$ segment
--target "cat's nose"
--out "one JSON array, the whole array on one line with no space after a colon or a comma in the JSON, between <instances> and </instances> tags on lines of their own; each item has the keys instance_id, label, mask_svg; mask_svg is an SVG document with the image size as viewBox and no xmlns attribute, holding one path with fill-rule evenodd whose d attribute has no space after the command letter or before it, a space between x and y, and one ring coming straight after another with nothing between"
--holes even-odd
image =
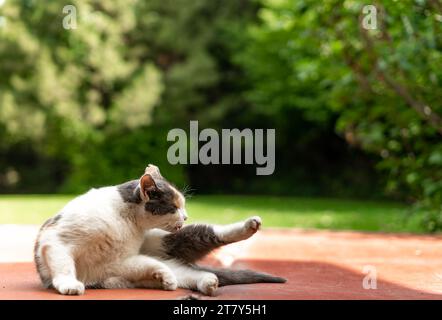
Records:
<instances>
[{"instance_id":1,"label":"cat's nose","mask_svg":"<svg viewBox=\"0 0 442 320\"><path fill-rule=\"evenodd\" d=\"M184 221L186 221L188 217L187 214L186 210L185 209L181 209L179 210L182 217Z\"/></svg>"}]
</instances>

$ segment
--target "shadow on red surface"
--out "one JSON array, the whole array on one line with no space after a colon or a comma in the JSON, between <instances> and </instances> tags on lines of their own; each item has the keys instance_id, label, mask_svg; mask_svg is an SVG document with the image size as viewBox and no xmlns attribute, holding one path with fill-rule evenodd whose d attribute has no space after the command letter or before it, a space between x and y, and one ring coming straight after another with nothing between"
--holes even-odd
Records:
<instances>
[{"instance_id":1,"label":"shadow on red surface","mask_svg":"<svg viewBox=\"0 0 442 320\"><path fill-rule=\"evenodd\" d=\"M377 289L364 289L362 285L365 274L342 268L328 263L293 261L243 260L237 260L231 268L247 268L270 273L287 278L288 282L284 284L257 284L228 286L220 288L215 297L205 297L189 290L166 291L142 289L88 290L85 295L77 297L59 295L53 290L47 290L41 287L39 280L32 263L0 264L0 299L46 299L50 300L57 299L75 300L80 299L115 299L119 300L134 299L184 299L190 296L204 299L311 299L442 299L442 295L416 290L377 278Z\"/></svg>"},{"instance_id":2,"label":"shadow on red surface","mask_svg":"<svg viewBox=\"0 0 442 320\"><path fill-rule=\"evenodd\" d=\"M287 278L287 284L260 284L231 286L220 288L218 298L225 299L347 299L351 300L368 299L442 299L442 295L413 289L384 280L380 277L377 278L377 289L363 289L363 280L366 275L328 263L295 261L280 261L248 260L238 260L234 263L233 268L248 268L270 273Z\"/></svg>"}]
</instances>

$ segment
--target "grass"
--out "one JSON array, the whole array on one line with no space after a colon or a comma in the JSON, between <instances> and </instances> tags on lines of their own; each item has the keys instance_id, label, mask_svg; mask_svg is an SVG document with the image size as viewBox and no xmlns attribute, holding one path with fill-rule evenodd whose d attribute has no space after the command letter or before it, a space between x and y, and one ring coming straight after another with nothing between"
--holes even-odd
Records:
<instances>
[{"instance_id":1,"label":"grass","mask_svg":"<svg viewBox=\"0 0 442 320\"><path fill-rule=\"evenodd\" d=\"M187 201L187 210L190 218L189 223L195 222L226 223L234 222L253 215L262 216L265 227L286 227L349 230L382 231L387 232L410 232L419 233L423 231L416 216L407 217L407 207L401 204L390 202L345 200L337 199L282 197L253 196L195 196ZM41 224L48 218L52 216L67 202L75 196L59 195L0 195L0 224Z\"/></svg>"}]
</instances>

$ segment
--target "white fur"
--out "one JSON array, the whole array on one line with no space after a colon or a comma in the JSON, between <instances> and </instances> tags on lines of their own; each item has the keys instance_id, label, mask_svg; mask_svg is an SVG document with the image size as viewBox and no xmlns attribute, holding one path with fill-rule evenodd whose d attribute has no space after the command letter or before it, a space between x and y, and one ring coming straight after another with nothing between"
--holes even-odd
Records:
<instances>
[{"instance_id":1,"label":"white fur","mask_svg":"<svg viewBox=\"0 0 442 320\"><path fill-rule=\"evenodd\" d=\"M98 189L93 189L69 202L61 211L62 218L53 225L43 228L38 238L39 245L36 255L41 262L40 270L43 277L49 279L56 290L62 294L84 294L84 285L90 285L105 281L110 278L122 276L127 279L140 280L140 286L146 285L141 279L151 280L150 286L156 287L158 283L165 289L172 290L176 288L176 279L170 269L163 263L153 258L138 255L144 239L144 230L154 228L161 228L172 231L178 223L182 225L183 215L182 211L174 214L158 215L145 214L143 206L124 202L116 187L106 187ZM131 220L127 216L131 215L136 218Z\"/></svg>"},{"instance_id":2,"label":"white fur","mask_svg":"<svg viewBox=\"0 0 442 320\"><path fill-rule=\"evenodd\" d=\"M256 232L260 227L262 223L260 217L255 216L250 218L249 218L244 222L240 222L227 225L220 225L214 226L214 230L216 235L222 240L227 243L240 241L248 238Z\"/></svg>"},{"instance_id":3,"label":"white fur","mask_svg":"<svg viewBox=\"0 0 442 320\"><path fill-rule=\"evenodd\" d=\"M164 263L169 266L174 273L177 279L179 287L188 289L197 290L207 295L213 295L218 287L218 279L215 274L205 271L196 270L175 260L165 260Z\"/></svg>"}]
</instances>

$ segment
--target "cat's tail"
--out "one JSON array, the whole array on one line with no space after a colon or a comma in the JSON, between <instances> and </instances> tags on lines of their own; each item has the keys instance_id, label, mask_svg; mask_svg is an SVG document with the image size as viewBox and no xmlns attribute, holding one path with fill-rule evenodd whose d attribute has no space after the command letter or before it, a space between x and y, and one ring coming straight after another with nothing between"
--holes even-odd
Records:
<instances>
[{"instance_id":1,"label":"cat's tail","mask_svg":"<svg viewBox=\"0 0 442 320\"><path fill-rule=\"evenodd\" d=\"M245 269L241 270L236 270L221 268L204 267L198 266L197 268L200 270L211 272L215 274L218 277L219 285L220 286L239 284L267 283L286 283L287 279L268 274Z\"/></svg>"}]
</instances>

